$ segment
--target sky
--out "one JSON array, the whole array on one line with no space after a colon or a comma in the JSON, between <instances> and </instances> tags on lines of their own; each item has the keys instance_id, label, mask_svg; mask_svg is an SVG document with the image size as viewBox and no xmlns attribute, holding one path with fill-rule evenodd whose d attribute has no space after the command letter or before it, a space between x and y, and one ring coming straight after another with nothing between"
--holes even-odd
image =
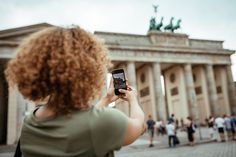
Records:
<instances>
[{"instance_id":1,"label":"sky","mask_svg":"<svg viewBox=\"0 0 236 157\"><path fill-rule=\"evenodd\" d=\"M174 24L178 19L182 19L181 28L176 32L188 34L190 38L217 40L224 40L224 48L234 50L236 50L236 0L0 0L0 30L30 25L45 22L55 25L63 26L78 25L91 32L98 31L118 32L122 33L139 34L143 35L147 34L150 18L155 15L153 10L153 5L159 5L157 15L157 21L159 21L162 15L164 18L164 25L168 24L171 17L174 16ZM236 55L231 56L234 80L236 81Z\"/></svg>"}]
</instances>

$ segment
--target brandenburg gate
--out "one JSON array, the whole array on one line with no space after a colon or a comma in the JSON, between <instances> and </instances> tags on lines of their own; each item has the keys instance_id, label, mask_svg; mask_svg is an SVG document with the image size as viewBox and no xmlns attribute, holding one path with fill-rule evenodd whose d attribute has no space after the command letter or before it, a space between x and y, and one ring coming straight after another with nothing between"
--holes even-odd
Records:
<instances>
[{"instance_id":1,"label":"brandenburg gate","mask_svg":"<svg viewBox=\"0 0 236 157\"><path fill-rule=\"evenodd\" d=\"M199 119L200 123L204 123L205 119L211 115L236 114L235 88L232 76L230 56L235 51L223 49L223 41L191 39L185 34L154 31L150 31L145 35L141 35L101 32L94 32L99 37L104 39L109 50L111 59L116 68L124 68L130 84L138 89L139 96L139 100L142 107L146 114L146 118L150 113L156 119L165 121L170 114L174 113L177 119L184 119L188 116L191 116L195 119ZM118 102L116 107L129 114L128 105L124 106ZM162 88L161 76L164 76L165 92L165 97Z\"/></svg>"},{"instance_id":2,"label":"brandenburg gate","mask_svg":"<svg viewBox=\"0 0 236 157\"><path fill-rule=\"evenodd\" d=\"M177 120L191 116L195 120L203 124L205 123L205 119L211 115L236 114L236 92L234 82L232 76L230 56L236 51L223 48L223 41L208 40L202 39L192 39L186 34L167 32L163 32L152 30L144 35L128 34L105 32L95 32L94 34L99 38L103 39L108 49L111 60L115 68L124 68L130 85L134 86L138 92L140 105L144 111L146 116L151 115L157 120L161 120L166 121L170 114L174 113ZM24 27L5 30L0 31L0 144L6 143L10 144L14 143L19 135L19 129L26 114L33 109L33 105L26 101L16 90L8 89L3 72L8 60L14 56L14 51L20 43L22 39L35 32L52 25L44 23ZM129 116L129 106L125 105L123 101L117 101L115 107L121 110ZM164 82L164 91L162 86Z\"/></svg>"}]
</instances>

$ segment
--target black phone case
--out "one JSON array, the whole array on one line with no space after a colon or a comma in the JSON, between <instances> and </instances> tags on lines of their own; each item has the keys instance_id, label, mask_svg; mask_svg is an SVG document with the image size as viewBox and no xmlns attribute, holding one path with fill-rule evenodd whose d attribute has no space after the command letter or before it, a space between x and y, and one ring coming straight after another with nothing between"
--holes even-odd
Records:
<instances>
[{"instance_id":1,"label":"black phone case","mask_svg":"<svg viewBox=\"0 0 236 157\"><path fill-rule=\"evenodd\" d=\"M113 81L114 79L113 74L122 73L123 73L125 79L125 74L123 69L117 69L113 71L112 72ZM114 93L115 91L115 95L118 95L123 94L119 92L119 89L127 89L127 87L123 88L115 89ZM115 88L115 83L114 86Z\"/></svg>"}]
</instances>

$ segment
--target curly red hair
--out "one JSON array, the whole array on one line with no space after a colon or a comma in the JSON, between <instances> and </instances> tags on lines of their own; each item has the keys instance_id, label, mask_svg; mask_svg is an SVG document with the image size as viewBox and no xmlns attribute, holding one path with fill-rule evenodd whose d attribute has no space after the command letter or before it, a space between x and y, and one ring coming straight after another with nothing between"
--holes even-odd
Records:
<instances>
[{"instance_id":1,"label":"curly red hair","mask_svg":"<svg viewBox=\"0 0 236 157\"><path fill-rule=\"evenodd\" d=\"M16 86L22 95L26 98L33 101L38 101L43 100L49 97L47 104L55 113L67 113L72 109L77 109L86 108L90 106L91 101L97 97L103 87L107 69L110 62L107 56L107 50L102 42L95 38L93 34L89 33L78 27L72 28L50 27L33 34L22 42L18 49L16 58L10 60L5 71L5 74L10 86Z\"/></svg>"}]
</instances>

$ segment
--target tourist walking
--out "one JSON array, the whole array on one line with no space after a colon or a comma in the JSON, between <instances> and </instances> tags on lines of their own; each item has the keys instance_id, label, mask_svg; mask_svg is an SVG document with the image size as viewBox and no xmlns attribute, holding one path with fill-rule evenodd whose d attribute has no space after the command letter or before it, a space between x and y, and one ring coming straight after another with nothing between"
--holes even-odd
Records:
<instances>
[{"instance_id":1,"label":"tourist walking","mask_svg":"<svg viewBox=\"0 0 236 157\"><path fill-rule=\"evenodd\" d=\"M158 136L159 136L161 132L160 129L161 121L156 121L155 125L154 125L157 137Z\"/></svg>"},{"instance_id":2,"label":"tourist walking","mask_svg":"<svg viewBox=\"0 0 236 157\"><path fill-rule=\"evenodd\" d=\"M154 146L153 142L154 134L154 129L155 121L153 120L151 115L149 115L148 118L147 123L146 121L147 125L147 129L149 136L149 147L153 147Z\"/></svg>"},{"instance_id":3,"label":"tourist walking","mask_svg":"<svg viewBox=\"0 0 236 157\"><path fill-rule=\"evenodd\" d=\"M225 142L224 127L225 129L225 120L220 116L218 116L215 120L215 124L217 128L218 132L220 136L220 140L221 142Z\"/></svg>"},{"instance_id":4,"label":"tourist walking","mask_svg":"<svg viewBox=\"0 0 236 157\"><path fill-rule=\"evenodd\" d=\"M229 118L230 118L231 128L232 136L232 140L236 140L236 118L231 115Z\"/></svg>"},{"instance_id":5,"label":"tourist walking","mask_svg":"<svg viewBox=\"0 0 236 157\"><path fill-rule=\"evenodd\" d=\"M175 138L176 134L176 130L175 127L174 122L173 122L170 120L169 120L167 125L166 126L166 127L168 138L169 147L175 147L176 146L176 142L175 140L176 136Z\"/></svg>"},{"instance_id":6,"label":"tourist walking","mask_svg":"<svg viewBox=\"0 0 236 157\"><path fill-rule=\"evenodd\" d=\"M169 119L169 121L175 122L175 115L172 113Z\"/></svg>"},{"instance_id":7,"label":"tourist walking","mask_svg":"<svg viewBox=\"0 0 236 157\"><path fill-rule=\"evenodd\" d=\"M188 139L190 146L194 146L194 134L196 130L195 124L193 122L191 117L187 117L186 124L187 133Z\"/></svg>"},{"instance_id":8,"label":"tourist walking","mask_svg":"<svg viewBox=\"0 0 236 157\"><path fill-rule=\"evenodd\" d=\"M209 131L210 139L212 139L213 141L214 137L214 131L215 133L214 124L214 117L213 116L209 116L209 118L207 122L208 124Z\"/></svg>"},{"instance_id":9,"label":"tourist walking","mask_svg":"<svg viewBox=\"0 0 236 157\"><path fill-rule=\"evenodd\" d=\"M162 137L165 133L165 126L162 120L158 121L156 121L155 128L157 135L158 137L161 133Z\"/></svg>"},{"instance_id":10,"label":"tourist walking","mask_svg":"<svg viewBox=\"0 0 236 157\"><path fill-rule=\"evenodd\" d=\"M227 135L228 140L231 140L232 138L232 131L231 120L229 116L225 115L223 116L225 123L225 128Z\"/></svg>"},{"instance_id":11,"label":"tourist walking","mask_svg":"<svg viewBox=\"0 0 236 157\"><path fill-rule=\"evenodd\" d=\"M166 130L164 121L163 120L159 121L162 122L160 124L160 128L159 128L162 136L166 134Z\"/></svg>"}]
</instances>

